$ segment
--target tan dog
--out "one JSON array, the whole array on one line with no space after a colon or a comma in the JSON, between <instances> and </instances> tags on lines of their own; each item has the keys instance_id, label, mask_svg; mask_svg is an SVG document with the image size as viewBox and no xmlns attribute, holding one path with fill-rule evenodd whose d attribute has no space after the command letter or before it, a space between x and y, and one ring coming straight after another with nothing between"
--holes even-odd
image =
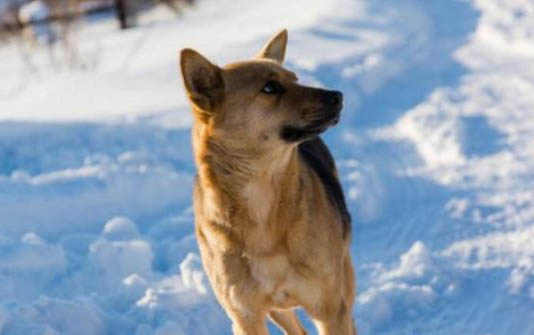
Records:
<instances>
[{"instance_id":1,"label":"tan dog","mask_svg":"<svg viewBox=\"0 0 534 335\"><path fill-rule=\"evenodd\" d=\"M234 335L268 335L264 317L269 316L288 335L307 334L291 309L303 307L312 318L321 335L356 335L351 316L355 293L355 279L349 251L350 237L350 221L333 159L318 134L337 123L342 105L342 93L299 85L295 74L282 67L287 41L287 30L273 36L256 58L220 68L189 48L181 51L181 67L184 83L194 112L193 145L198 174L194 192L196 234L204 266L216 296L233 322Z\"/></svg>"}]
</instances>

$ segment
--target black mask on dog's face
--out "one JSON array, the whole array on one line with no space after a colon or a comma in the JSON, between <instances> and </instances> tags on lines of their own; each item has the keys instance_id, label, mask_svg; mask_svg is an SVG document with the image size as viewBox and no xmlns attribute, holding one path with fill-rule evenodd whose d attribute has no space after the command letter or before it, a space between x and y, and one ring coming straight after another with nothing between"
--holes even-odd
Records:
<instances>
[{"instance_id":1,"label":"black mask on dog's face","mask_svg":"<svg viewBox=\"0 0 534 335\"><path fill-rule=\"evenodd\" d=\"M310 88L310 89L315 91L314 95L319 96L320 106L317 110L310 113L306 118L310 120L303 125L284 125L280 132L280 137L287 142L298 142L310 139L320 134L330 127L335 125L339 122L340 114L343 104L343 96L341 92Z\"/></svg>"}]
</instances>

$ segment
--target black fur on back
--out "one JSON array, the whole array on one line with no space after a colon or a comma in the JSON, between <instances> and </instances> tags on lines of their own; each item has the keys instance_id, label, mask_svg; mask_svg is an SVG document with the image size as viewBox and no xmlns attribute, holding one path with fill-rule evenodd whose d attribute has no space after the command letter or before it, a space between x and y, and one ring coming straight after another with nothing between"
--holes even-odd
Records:
<instances>
[{"instance_id":1,"label":"black fur on back","mask_svg":"<svg viewBox=\"0 0 534 335\"><path fill-rule=\"evenodd\" d=\"M345 199L341 185L336 175L336 168L334 160L328 148L319 136L299 144L298 149L300 155L312 170L314 170L322 182L332 204L336 209L340 215L343 225L343 236L345 237L351 230L351 217L346 205Z\"/></svg>"}]
</instances>

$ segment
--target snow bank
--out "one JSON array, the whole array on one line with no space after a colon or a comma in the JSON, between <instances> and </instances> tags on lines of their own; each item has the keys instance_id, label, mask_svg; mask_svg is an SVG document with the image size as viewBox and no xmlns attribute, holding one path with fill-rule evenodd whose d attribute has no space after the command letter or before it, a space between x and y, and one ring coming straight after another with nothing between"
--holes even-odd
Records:
<instances>
[{"instance_id":1,"label":"snow bank","mask_svg":"<svg viewBox=\"0 0 534 335\"><path fill-rule=\"evenodd\" d=\"M448 199L443 203L443 212L452 219L451 224L457 226L442 237L451 242L430 258L439 260L438 274L446 269L463 279L458 283L451 283L451 291L461 292L454 300L466 302L468 296L474 296L481 305L486 299L482 289L495 298L499 295L492 290L502 290L515 296L517 300L509 296L501 301L487 301L489 313L505 312L509 316L516 308L524 316L520 301L526 301L531 298L533 276L532 267L532 232L534 217L533 164L534 160L532 122L534 118L534 73L529 65L533 60L533 33L534 7L530 1L485 1L473 1L474 6L481 12L475 31L470 36L468 42L454 53L454 57L468 70L455 85L437 87L422 101L402 115L390 126L381 128L373 132L374 138L407 143L418 159L400 168L398 174L411 178L424 178L445 188ZM498 323L478 313L473 313L471 325L485 322L495 328L484 328L493 333L515 333L528 334L532 327L519 316L512 322Z\"/></svg>"},{"instance_id":2,"label":"snow bank","mask_svg":"<svg viewBox=\"0 0 534 335\"><path fill-rule=\"evenodd\" d=\"M534 250L532 247L532 243L534 236L534 227L528 227L528 228L516 231L508 232L498 232L467 240L456 242L443 251L443 255L455 259L459 267L475 270L483 270L499 268L510 270L507 283L512 293L518 293L525 288L532 290L534 283Z\"/></svg>"},{"instance_id":3,"label":"snow bank","mask_svg":"<svg viewBox=\"0 0 534 335\"><path fill-rule=\"evenodd\" d=\"M108 221L99 237L94 235L84 254L64 247L69 244L57 245L49 244L34 233L25 234L20 242L3 240L0 258L2 279L0 324L3 334L101 334L112 330L114 334L129 334L136 333L156 334L179 330L188 335L200 320L193 311L200 309L211 309L212 321L203 323L201 334L210 334L224 316L215 304L200 263L199 256L191 252L182 261L175 259L179 272L168 274L156 271L153 266L155 256L151 245L158 242L141 238L134 222L124 217L117 217ZM144 320L141 326L137 326L137 320Z\"/></svg>"},{"instance_id":4,"label":"snow bank","mask_svg":"<svg viewBox=\"0 0 534 335\"><path fill-rule=\"evenodd\" d=\"M429 251L423 243L419 241L414 243L408 251L400 256L400 262L388 269L382 263L370 265L372 272L371 285L359 294L358 303L358 309L361 313L363 332L364 334L371 333L399 319L412 319L428 310L438 296L433 285L437 282L437 278L433 278L435 271L432 267Z\"/></svg>"}]
</instances>

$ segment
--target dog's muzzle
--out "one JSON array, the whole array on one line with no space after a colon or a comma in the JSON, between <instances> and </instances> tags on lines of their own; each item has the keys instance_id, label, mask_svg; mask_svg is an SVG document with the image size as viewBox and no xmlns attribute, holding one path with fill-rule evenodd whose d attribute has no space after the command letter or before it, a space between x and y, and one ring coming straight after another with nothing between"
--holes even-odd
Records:
<instances>
[{"instance_id":1,"label":"dog's muzzle","mask_svg":"<svg viewBox=\"0 0 534 335\"><path fill-rule=\"evenodd\" d=\"M323 106L323 107L316 112L310 117L311 121L305 126L297 126L287 125L283 127L280 134L282 139L289 142L294 142L306 140L315 137L330 127L335 125L339 122L341 110L343 106L343 96L341 92L335 91L322 90L320 100Z\"/></svg>"}]
</instances>

